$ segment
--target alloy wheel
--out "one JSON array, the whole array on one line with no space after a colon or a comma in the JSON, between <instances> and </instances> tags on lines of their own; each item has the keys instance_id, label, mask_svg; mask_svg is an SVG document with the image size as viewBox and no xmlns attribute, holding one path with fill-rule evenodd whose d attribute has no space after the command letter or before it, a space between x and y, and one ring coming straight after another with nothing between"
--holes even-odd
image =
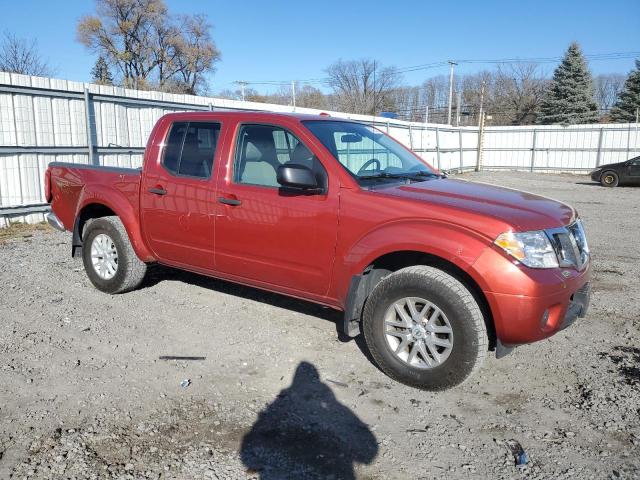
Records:
<instances>
[{"instance_id":1,"label":"alloy wheel","mask_svg":"<svg viewBox=\"0 0 640 480\"><path fill-rule=\"evenodd\" d=\"M448 359L453 347L453 330L447 317L438 306L425 299L417 297L406 297L396 301L387 309L384 319L385 334L388 347L399 359L413 367L424 369L436 368Z\"/></svg>"}]
</instances>

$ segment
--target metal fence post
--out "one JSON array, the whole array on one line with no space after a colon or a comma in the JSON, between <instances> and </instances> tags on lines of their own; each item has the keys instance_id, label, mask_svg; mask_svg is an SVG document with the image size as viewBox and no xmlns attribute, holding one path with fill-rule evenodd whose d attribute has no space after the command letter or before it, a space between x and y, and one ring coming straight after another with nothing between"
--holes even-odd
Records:
<instances>
[{"instance_id":1,"label":"metal fence post","mask_svg":"<svg viewBox=\"0 0 640 480\"><path fill-rule=\"evenodd\" d=\"M96 134L94 129L95 125L95 120L92 123L92 117L95 119L95 110L94 110L90 92L89 92L88 88L84 88L84 94L85 110L86 118L88 159L88 163L94 165L99 165L99 160L95 154L95 148L94 137Z\"/></svg>"},{"instance_id":2,"label":"metal fence post","mask_svg":"<svg viewBox=\"0 0 640 480\"><path fill-rule=\"evenodd\" d=\"M20 204L23 204L23 190L22 183L21 164L22 156L17 154L17 164L18 182L19 200ZM19 143L18 136L19 132L16 119L16 111L15 104L16 100L14 95L10 95L9 97L11 100L11 110L13 113L13 125L15 134L16 144L17 146ZM10 204L11 202L10 198L9 200Z\"/></svg>"},{"instance_id":3,"label":"metal fence post","mask_svg":"<svg viewBox=\"0 0 640 480\"><path fill-rule=\"evenodd\" d=\"M600 166L601 162L602 150L603 139L604 133L604 128L600 128L598 140L598 146L596 160L596 168Z\"/></svg>"},{"instance_id":4,"label":"metal fence post","mask_svg":"<svg viewBox=\"0 0 640 480\"><path fill-rule=\"evenodd\" d=\"M436 130L436 151L437 167L439 171L440 169L441 162L440 145L440 138L439 131L440 131L439 127L436 127L435 132Z\"/></svg>"},{"instance_id":5,"label":"metal fence post","mask_svg":"<svg viewBox=\"0 0 640 480\"><path fill-rule=\"evenodd\" d=\"M537 130L535 129L534 128L533 133L531 155L530 172L533 172L535 167L536 150Z\"/></svg>"},{"instance_id":6,"label":"metal fence post","mask_svg":"<svg viewBox=\"0 0 640 480\"><path fill-rule=\"evenodd\" d=\"M637 153L638 139L638 128L640 117L640 108L636 108L635 128L634 143L634 155L635 157Z\"/></svg>"},{"instance_id":7,"label":"metal fence post","mask_svg":"<svg viewBox=\"0 0 640 480\"><path fill-rule=\"evenodd\" d=\"M458 127L459 150L459 172L462 173L464 165L463 164L463 150L462 135L462 131L460 127Z\"/></svg>"},{"instance_id":8,"label":"metal fence post","mask_svg":"<svg viewBox=\"0 0 640 480\"><path fill-rule=\"evenodd\" d=\"M214 109L213 104L211 103L208 104L209 111L213 111Z\"/></svg>"},{"instance_id":9,"label":"metal fence post","mask_svg":"<svg viewBox=\"0 0 640 480\"><path fill-rule=\"evenodd\" d=\"M413 150L413 142L412 127L410 123L409 128L409 137L410 149Z\"/></svg>"}]
</instances>

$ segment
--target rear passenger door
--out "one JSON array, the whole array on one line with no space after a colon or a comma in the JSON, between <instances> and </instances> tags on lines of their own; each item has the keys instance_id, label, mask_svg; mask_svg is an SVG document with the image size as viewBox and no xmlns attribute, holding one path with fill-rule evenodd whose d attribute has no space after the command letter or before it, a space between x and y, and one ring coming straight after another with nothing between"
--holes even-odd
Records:
<instances>
[{"instance_id":1,"label":"rear passenger door","mask_svg":"<svg viewBox=\"0 0 640 480\"><path fill-rule=\"evenodd\" d=\"M245 124L238 127L230 172L219 176L216 225L216 269L222 272L272 286L280 287L290 293L301 292L325 296L329 287L336 243L338 208L338 186L331 182L322 163L294 132L277 125ZM276 179L278 167L286 163L302 164L311 168L324 187L322 191L312 194L281 189Z\"/></svg>"},{"instance_id":2,"label":"rear passenger door","mask_svg":"<svg viewBox=\"0 0 640 480\"><path fill-rule=\"evenodd\" d=\"M146 164L140 193L142 226L146 241L156 257L163 262L178 266L193 267L200 269L212 269L214 263L213 248L214 234L214 185L212 174L221 125L213 122L199 122L177 121L171 124L158 159L152 159Z\"/></svg>"}]
</instances>

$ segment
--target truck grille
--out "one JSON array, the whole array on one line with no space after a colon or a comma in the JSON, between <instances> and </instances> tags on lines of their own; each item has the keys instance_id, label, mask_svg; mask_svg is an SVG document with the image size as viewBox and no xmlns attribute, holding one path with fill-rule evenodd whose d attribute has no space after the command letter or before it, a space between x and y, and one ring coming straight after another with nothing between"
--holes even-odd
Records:
<instances>
[{"instance_id":1,"label":"truck grille","mask_svg":"<svg viewBox=\"0 0 640 480\"><path fill-rule=\"evenodd\" d=\"M556 253L561 267L565 267L572 266L578 269L582 269L587 263L589 259L589 250L583 226L581 221L579 220L566 227L547 230L547 234L549 237Z\"/></svg>"}]
</instances>

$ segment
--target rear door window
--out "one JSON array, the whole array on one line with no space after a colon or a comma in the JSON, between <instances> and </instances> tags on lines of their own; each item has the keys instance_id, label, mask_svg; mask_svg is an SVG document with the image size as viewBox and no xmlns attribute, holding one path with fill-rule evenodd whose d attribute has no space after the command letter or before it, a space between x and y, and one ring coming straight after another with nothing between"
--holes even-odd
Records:
<instances>
[{"instance_id":1,"label":"rear door window","mask_svg":"<svg viewBox=\"0 0 640 480\"><path fill-rule=\"evenodd\" d=\"M209 122L175 122L172 126L165 145L162 164L168 171L174 175L201 178L210 178L220 130L220 124Z\"/></svg>"}]
</instances>

